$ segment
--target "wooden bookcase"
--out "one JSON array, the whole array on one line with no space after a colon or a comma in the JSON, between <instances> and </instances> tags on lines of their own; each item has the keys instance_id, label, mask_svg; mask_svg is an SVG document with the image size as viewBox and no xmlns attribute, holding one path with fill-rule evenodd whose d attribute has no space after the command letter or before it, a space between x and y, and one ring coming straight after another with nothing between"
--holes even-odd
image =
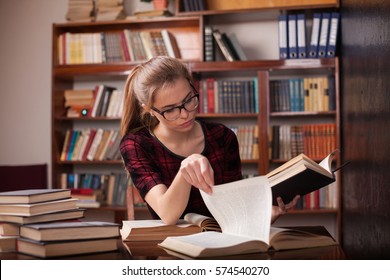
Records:
<instances>
[{"instance_id":1,"label":"wooden bookcase","mask_svg":"<svg viewBox=\"0 0 390 280\"><path fill-rule=\"evenodd\" d=\"M71 173L80 170L93 170L109 172L113 170L124 172L121 161L60 161L60 155L66 130L76 127L111 127L111 129L119 129L120 118L94 117L69 118L65 116L64 101L64 90L76 88L78 84L99 84L105 81L116 83L119 87L123 86L127 76L132 68L142 61L92 64L76 64L64 65L59 63L58 40L59 36L67 32L74 33L86 33L127 30L149 31L166 29L173 34L181 52L181 59L188 67L196 81L207 78L226 79L247 78L256 79L258 113L228 114L199 114L199 118L231 124L254 124L258 130L258 159L243 160L244 174L246 169L251 173L262 175L266 174L276 165L284 162L269 159L269 128L274 124L314 123L331 122L336 125L336 147L340 148L340 134L339 73L338 58L314 59L297 59L279 60L275 58L268 59L261 56L250 60L229 62L220 60L209 62L203 61L204 54L203 45L203 31L205 25L223 22L224 25L234 25L236 20L245 26L245 20L251 23L258 13L269 21L277 22L279 13L301 11L311 12L326 9L337 9L340 1L332 0L306 1L273 1L273 5L268 3L251 6L254 1L209 1L209 10L185 13L180 0L175 3L175 16L166 18L128 20L88 23L66 23L53 25L52 114L52 186L58 188L61 173ZM279 77L303 77L320 74L332 75L335 81L336 109L331 112L298 112L274 113L270 112L270 82ZM329 220L335 237L340 239L341 217L340 197L341 186L338 182L336 198L337 207L330 209L316 209L294 210L287 218L293 216L299 219L322 216ZM104 210L126 212L126 207L103 207ZM260 16L259 25L263 21ZM277 45L270 47L279 49Z\"/></svg>"}]
</instances>

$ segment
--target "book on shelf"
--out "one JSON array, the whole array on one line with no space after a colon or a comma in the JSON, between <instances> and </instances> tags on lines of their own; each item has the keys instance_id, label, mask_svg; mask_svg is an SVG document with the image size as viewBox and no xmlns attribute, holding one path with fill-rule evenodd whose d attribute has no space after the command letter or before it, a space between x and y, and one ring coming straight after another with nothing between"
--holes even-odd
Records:
<instances>
[{"instance_id":1,"label":"book on shelf","mask_svg":"<svg viewBox=\"0 0 390 280\"><path fill-rule=\"evenodd\" d=\"M15 203L22 204L33 203L50 201L55 200L69 198L71 197L70 190L56 189L30 189L26 190L20 190L14 191L0 192L0 203L3 204L17 204Z\"/></svg>"},{"instance_id":2,"label":"book on shelf","mask_svg":"<svg viewBox=\"0 0 390 280\"><path fill-rule=\"evenodd\" d=\"M114 251L118 250L117 238L82 240L60 241L55 241L47 242L31 240L32 239L19 238L17 241L18 252L42 258L58 257L74 255L96 253Z\"/></svg>"},{"instance_id":3,"label":"book on shelf","mask_svg":"<svg viewBox=\"0 0 390 280\"><path fill-rule=\"evenodd\" d=\"M119 237L119 225L114 223L94 221L88 222L79 222L67 222L45 223L25 225L22 225L20 229L20 236L26 238L38 241L48 241L71 240L97 239L100 238L112 238Z\"/></svg>"},{"instance_id":4,"label":"book on shelf","mask_svg":"<svg viewBox=\"0 0 390 280\"><path fill-rule=\"evenodd\" d=\"M170 236L181 236L200 232L213 230L214 231L220 231L220 228L217 222L212 218L193 213L188 213L174 225L168 225L160 220L135 220L123 221L123 226L120 232L121 232L122 240L127 242L136 241L161 241Z\"/></svg>"},{"instance_id":5,"label":"book on shelf","mask_svg":"<svg viewBox=\"0 0 390 280\"><path fill-rule=\"evenodd\" d=\"M137 18L144 18L165 17L169 17L174 15L167 9L154 9L152 10L144 10L134 11L132 16L127 16L126 20L127 19L134 19L134 17Z\"/></svg>"},{"instance_id":6,"label":"book on shelf","mask_svg":"<svg viewBox=\"0 0 390 280\"><path fill-rule=\"evenodd\" d=\"M226 60L231 62L237 60L234 56L226 41L224 39L221 32L217 29L216 29L214 30L213 31L213 36L217 44L223 55Z\"/></svg>"},{"instance_id":7,"label":"book on shelf","mask_svg":"<svg viewBox=\"0 0 390 280\"><path fill-rule=\"evenodd\" d=\"M50 213L68 210L77 208L76 203L77 203L77 199L68 198L70 199L64 199L52 201L34 203L32 204L0 204L0 215L6 215L27 216L33 216L41 214Z\"/></svg>"},{"instance_id":8,"label":"book on shelf","mask_svg":"<svg viewBox=\"0 0 390 280\"><path fill-rule=\"evenodd\" d=\"M315 234L305 231L271 227L272 199L272 189L266 176L258 176L220 185L213 186L213 192L211 195L201 192L202 197L207 207L222 229L222 232L210 231L202 232L184 236L170 236L158 245L166 249L195 258L210 257L261 252L266 252L272 250L282 250L303 248L334 245L338 243L330 236L326 236Z\"/></svg>"},{"instance_id":9,"label":"book on shelf","mask_svg":"<svg viewBox=\"0 0 390 280\"><path fill-rule=\"evenodd\" d=\"M24 216L6 215L4 214L0 215L0 222L14 223L22 225L25 224L41 223L48 222L52 222L66 220L75 220L80 219L84 217L85 209L78 209L74 209L62 211L31 216Z\"/></svg>"}]
</instances>

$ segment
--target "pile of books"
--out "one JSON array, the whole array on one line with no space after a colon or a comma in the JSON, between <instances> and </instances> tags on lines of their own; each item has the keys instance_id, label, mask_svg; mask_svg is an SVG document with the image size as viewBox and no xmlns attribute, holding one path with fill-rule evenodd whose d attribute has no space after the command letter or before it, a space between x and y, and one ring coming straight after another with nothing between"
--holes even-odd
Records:
<instances>
[{"instance_id":1,"label":"pile of books","mask_svg":"<svg viewBox=\"0 0 390 280\"><path fill-rule=\"evenodd\" d=\"M88 253L111 251L117 249L117 241L119 234L119 225L113 223L91 222L83 222L79 220L84 217L84 209L77 208L77 203L78 199L72 198L70 190L64 189L32 189L28 190L24 190L4 192L0 192L0 252L10 252L15 251L43 258Z\"/></svg>"}]
</instances>

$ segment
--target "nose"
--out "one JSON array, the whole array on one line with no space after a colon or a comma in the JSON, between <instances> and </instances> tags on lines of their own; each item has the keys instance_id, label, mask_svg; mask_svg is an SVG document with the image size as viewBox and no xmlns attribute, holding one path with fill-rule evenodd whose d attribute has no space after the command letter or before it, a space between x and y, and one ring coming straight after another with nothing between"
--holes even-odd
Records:
<instances>
[{"instance_id":1,"label":"nose","mask_svg":"<svg viewBox=\"0 0 390 280\"><path fill-rule=\"evenodd\" d=\"M185 119L188 117L189 113L183 106L181 109L180 107L180 118Z\"/></svg>"}]
</instances>

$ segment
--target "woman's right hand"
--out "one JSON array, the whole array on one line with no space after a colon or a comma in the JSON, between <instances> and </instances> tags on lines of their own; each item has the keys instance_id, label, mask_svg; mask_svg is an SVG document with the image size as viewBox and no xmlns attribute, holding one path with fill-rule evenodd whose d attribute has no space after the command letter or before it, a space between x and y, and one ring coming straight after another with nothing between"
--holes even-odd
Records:
<instances>
[{"instance_id":1,"label":"woman's right hand","mask_svg":"<svg viewBox=\"0 0 390 280\"><path fill-rule=\"evenodd\" d=\"M193 154L186 158L181 163L180 171L184 178L188 183L209 194L213 193L212 192L212 187L214 184L214 172L207 158L199 154Z\"/></svg>"}]
</instances>

